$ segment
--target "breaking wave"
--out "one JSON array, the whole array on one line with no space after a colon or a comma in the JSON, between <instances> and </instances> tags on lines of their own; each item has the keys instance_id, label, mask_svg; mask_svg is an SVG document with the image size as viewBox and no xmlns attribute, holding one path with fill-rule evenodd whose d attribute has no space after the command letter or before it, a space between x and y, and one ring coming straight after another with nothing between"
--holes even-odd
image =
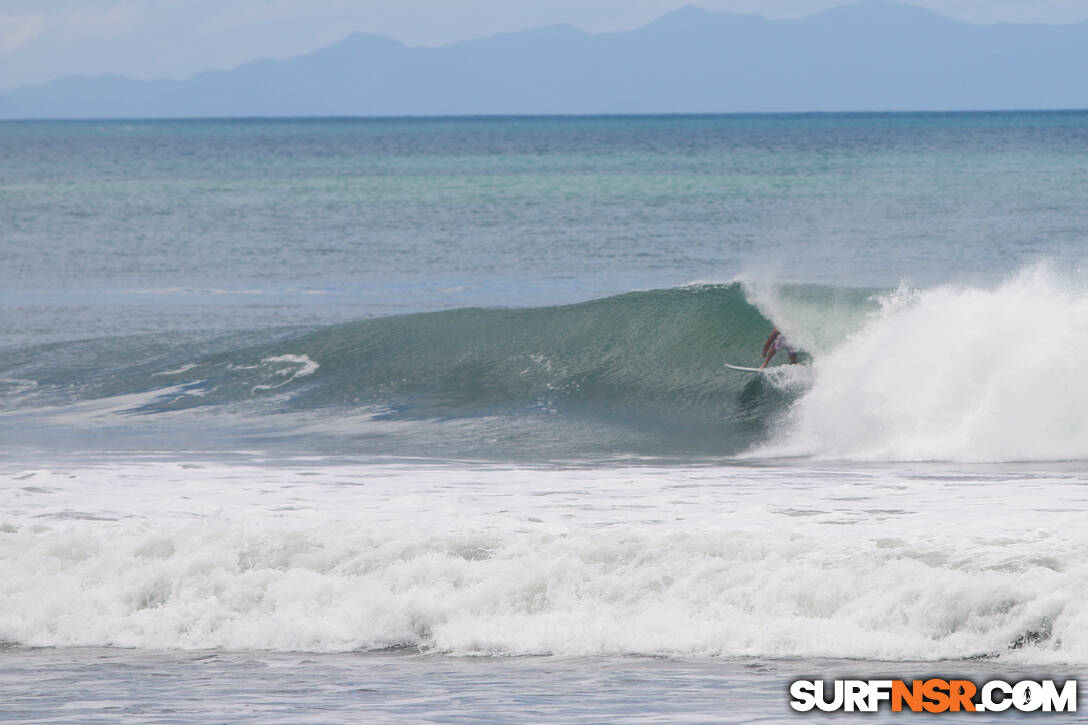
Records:
<instances>
[{"instance_id":1,"label":"breaking wave","mask_svg":"<svg viewBox=\"0 0 1088 725\"><path fill-rule=\"evenodd\" d=\"M92 426L98 438L163 440L207 447L209 440L263 442L305 450L420 456L576 459L615 456L811 456L837 459L994 461L1088 459L1088 388L1081 369L1088 350L1088 294L1038 266L994 287L949 286L925 290L876 290L727 283L638 292L567 306L524 309L466 309L369 319L306 331L258 331L240 339L170 341L152 338L118 338L49 345L10 354L0 376L0 405L36 440L71 437ZM775 324L803 351L803 366L778 365L770 375L755 375L723 369L723 362L755 365L763 338Z\"/></svg>"}]
</instances>

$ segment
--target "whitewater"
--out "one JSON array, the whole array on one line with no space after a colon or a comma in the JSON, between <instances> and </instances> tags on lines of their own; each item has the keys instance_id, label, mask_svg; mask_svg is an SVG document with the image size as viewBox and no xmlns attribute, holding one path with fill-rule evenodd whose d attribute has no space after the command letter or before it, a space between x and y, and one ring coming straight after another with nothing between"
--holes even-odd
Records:
<instances>
[{"instance_id":1,"label":"whitewater","mask_svg":"<svg viewBox=\"0 0 1088 725\"><path fill-rule=\"evenodd\" d=\"M123 455L69 453L46 466L8 459L4 466L0 640L15 648L104 647L154 651L373 653L413 651L428 656L651 657L921 662L997 660L1008 666L1055 667L1088 661L1088 537L1084 532L1084 386L1077 386L1075 351L1088 342L1085 295L1042 265L994 286L834 293L852 302L841 316L812 317L829 290L705 284L545 310L435 313L440 317L470 317L449 350L430 340L433 358L381 350L384 369L358 352L376 324L431 331L434 314L354 323L182 364L169 347L142 361L97 365L112 371L99 387L64 393L49 389L54 371L24 366L10 372L5 418L36 437L50 428L69 438L92 427L144 448ZM811 361L757 376L718 370L720 354L741 355L741 344L701 360L690 351L721 346L736 325L746 346L771 316ZM306 434L323 456L238 451L204 438L204 452L166 453L162 438L209 428L236 444L240 429L264 425L259 442ZM568 330L591 328L600 318L650 332L624 336L639 353L596 352ZM587 429L606 430L632 411L658 418L655 428L616 433L586 441ZM729 303L722 328L701 338L706 302ZM524 335L491 340L497 322L513 319ZM691 339L650 345L682 320ZM443 460L437 446L472 452L472 460ZM686 364L657 359L678 346L688 351ZM491 378L486 390L470 383L474 367ZM542 329L569 331L542 346Z\"/></svg>"},{"instance_id":2,"label":"whitewater","mask_svg":"<svg viewBox=\"0 0 1088 725\"><path fill-rule=\"evenodd\" d=\"M1074 462L1088 456L1077 351L1088 345L1088 297L1038 266L992 288L901 289L865 298L842 319L801 325L820 293L704 285L540 311L472 312L465 328L429 359L380 347L384 369L364 386L362 372L378 365L358 351L375 325L433 330L428 315L338 327L276 344L297 354L242 351L151 373L161 387L146 389L147 370L176 363L113 365L102 390L67 405L35 406L50 376L22 366L12 374L44 379L15 385L9 398L25 400L2 416L42 427L127 426L131 417L166 417L161 435L220 416L282 418L294 433L314 430L361 455L372 439L416 444L410 462L375 456L369 463L308 464L303 455L271 468L240 454L234 465L153 460L154 448L121 465L103 459L58 470L9 467L5 506L5 576L0 638L19 645L351 651L403 647L457 654L812 656L924 659L1004 655L1017 661L1081 661L1088 657L1081 593L1088 584L1079 520L1084 500ZM727 337L735 324L750 347L756 329L740 324L760 315L746 295L774 310L776 324L814 357L811 365L777 366L766 376L746 375L690 363L704 336ZM677 466L677 455L618 448L601 460L599 439L582 444L584 430L634 408L634 399L677 423L652 432L651 449L696 437L717 438L697 467ZM515 468L482 459L470 465L435 459L425 437L439 427L444 445L492 432L499 417L518 427L492 443L492 459L547 435L564 445ZM633 352L608 344L595 351L568 330L590 328L600 320L649 329L644 340L626 331ZM707 300L732 304L713 334L700 317ZM953 462L987 462L965 482L944 467ZM498 321L511 318L527 334L492 340ZM690 337L647 349L682 320ZM716 447L731 433L740 437L733 462ZM474 366L491 376L486 391L470 383ZM1052 462L1045 474L1021 472L1031 462ZM871 468L840 467L858 460L898 465ZM659 359L683 348L688 365ZM765 420L749 426L753 398ZM395 377L413 396L388 392ZM541 330L565 330L545 346Z\"/></svg>"},{"instance_id":3,"label":"whitewater","mask_svg":"<svg viewBox=\"0 0 1088 725\"><path fill-rule=\"evenodd\" d=\"M0 127L11 164L0 170L0 209L13 221L0 243L9 263L0 272L0 715L21 721L358 721L715 722L790 721L787 686L796 677L965 677L973 680L1077 677L1088 665L1088 422L1082 360L1088 352L1088 289L1080 261L1088 214L1082 206L1085 115L1037 113L574 119L475 119L19 124ZM723 367L758 364L761 343L776 325L802 355L758 375Z\"/></svg>"},{"instance_id":4,"label":"whitewater","mask_svg":"<svg viewBox=\"0 0 1088 725\"><path fill-rule=\"evenodd\" d=\"M7 473L21 485L5 492L4 583L0 637L21 647L106 646L148 649L205 649L344 652L407 648L456 655L598 655L826 657L914 660L998 657L1017 663L1081 662L1088 654L1085 632L1086 541L1075 513L1055 511L1054 500L1079 509L1087 503L1082 478L1058 471L1033 477L990 471L967 481L921 468L913 473L826 468L804 473L776 467L636 468L551 470L383 465L324 467L297 460L284 467L143 463Z\"/></svg>"}]
</instances>

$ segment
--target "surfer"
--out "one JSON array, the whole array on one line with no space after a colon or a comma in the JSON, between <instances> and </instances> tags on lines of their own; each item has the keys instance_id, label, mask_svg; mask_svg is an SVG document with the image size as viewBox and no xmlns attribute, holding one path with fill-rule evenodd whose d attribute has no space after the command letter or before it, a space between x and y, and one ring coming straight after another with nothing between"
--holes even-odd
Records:
<instances>
[{"instance_id":1,"label":"surfer","mask_svg":"<svg viewBox=\"0 0 1088 725\"><path fill-rule=\"evenodd\" d=\"M765 369L778 350L785 350L788 354L790 364L797 364L797 353L787 342L785 336L775 327L772 331L763 345L762 352L763 360L760 369Z\"/></svg>"}]
</instances>

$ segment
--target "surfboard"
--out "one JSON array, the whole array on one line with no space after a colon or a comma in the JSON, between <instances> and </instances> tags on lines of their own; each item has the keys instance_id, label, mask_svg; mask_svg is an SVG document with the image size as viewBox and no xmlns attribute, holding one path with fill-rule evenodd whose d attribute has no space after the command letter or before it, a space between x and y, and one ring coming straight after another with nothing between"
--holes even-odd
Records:
<instances>
[{"instance_id":1,"label":"surfboard","mask_svg":"<svg viewBox=\"0 0 1088 725\"><path fill-rule=\"evenodd\" d=\"M724 363L724 366L728 368L740 371L756 373L764 373L768 370L752 367L748 367L735 365L728 363Z\"/></svg>"}]
</instances>

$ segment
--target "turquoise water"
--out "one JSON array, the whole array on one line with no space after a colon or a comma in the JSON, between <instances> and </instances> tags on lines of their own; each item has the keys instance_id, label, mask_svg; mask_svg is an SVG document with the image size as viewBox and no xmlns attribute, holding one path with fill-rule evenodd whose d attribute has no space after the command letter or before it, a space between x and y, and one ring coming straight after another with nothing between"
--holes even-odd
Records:
<instances>
[{"instance_id":1,"label":"turquoise water","mask_svg":"<svg viewBox=\"0 0 1088 725\"><path fill-rule=\"evenodd\" d=\"M5 123L0 126L3 238L1 343L10 350L0 371L15 408L161 392L124 409L142 414L193 409L148 441L149 421L125 416L105 422L119 448L159 446L246 447L256 438L293 451L496 458L737 454L765 437L798 389L720 376L720 362L756 363L759 342L773 324L786 325L809 353L828 353L880 306L875 295L904 283L922 290L943 284L993 285L1042 260L1078 279L1088 216L1088 113L982 113L699 117ZM404 422L398 433L379 437L357 428L309 438L286 412ZM12 441L25 446L58 437L71 447L80 427L39 429L31 413ZM211 430L199 413L230 408ZM430 425L445 418L467 425Z\"/></svg>"},{"instance_id":2,"label":"turquoise water","mask_svg":"<svg viewBox=\"0 0 1088 725\"><path fill-rule=\"evenodd\" d=\"M786 719L785 683L805 673L1077 676L1088 660L1084 516L1086 512L1088 299L1083 263L1088 224L1088 112L523 118L0 122L0 655L19 718L197 717L331 719L642 721ZM727 371L721 363L758 364L760 345L775 325L801 350L802 364L755 375ZM198 709L190 695L202 672L214 672L218 690ZM84 691L86 673L122 695ZM532 694L542 676L558 690L551 700ZM603 694L591 698L579 684L599 675ZM261 692L268 707L245 706L248 692ZM405 693L426 681L425 702Z\"/></svg>"},{"instance_id":3,"label":"turquoise water","mask_svg":"<svg viewBox=\"0 0 1088 725\"><path fill-rule=\"evenodd\" d=\"M474 305L533 306L583 300L638 289L672 287L695 280L725 281L740 273L782 281L893 288L904 278L920 285L1000 277L1043 255L1076 266L1086 224L1088 129L1081 113L1020 113L606 118L0 123L0 212L5 220L2 283L6 305L79 307L80 325L144 329L302 322ZM201 320L176 320L178 304L200 309ZM112 313L85 309L108 304L126 307L127 325Z\"/></svg>"}]
</instances>

